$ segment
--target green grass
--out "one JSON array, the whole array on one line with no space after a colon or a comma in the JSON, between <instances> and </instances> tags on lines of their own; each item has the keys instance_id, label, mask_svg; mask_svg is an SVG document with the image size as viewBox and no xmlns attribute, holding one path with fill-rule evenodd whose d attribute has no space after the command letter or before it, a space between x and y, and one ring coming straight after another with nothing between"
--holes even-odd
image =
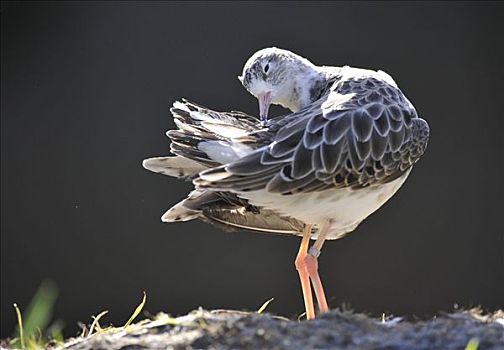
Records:
<instances>
[{"instance_id":1,"label":"green grass","mask_svg":"<svg viewBox=\"0 0 504 350\"><path fill-rule=\"evenodd\" d=\"M22 312L19 306L15 302L14 307L16 314L18 324L13 338L10 342L10 346L21 349L36 350L46 348L49 343L53 345L63 344L62 323L57 321L49 325L51 319L55 302L58 294L57 289L54 283L50 281L44 281L39 288L29 304L25 312ZM84 329L81 338L86 338L96 333L103 333L127 329L132 326L133 322L143 310L146 302L146 294L144 291L141 303L137 306L128 320L122 327L114 327L110 326L102 328L99 322L109 311L103 311L96 316L92 316L93 321L88 329Z\"/></svg>"},{"instance_id":2,"label":"green grass","mask_svg":"<svg viewBox=\"0 0 504 350\"><path fill-rule=\"evenodd\" d=\"M50 281L44 281L39 288L24 313L17 304L14 304L18 325L13 338L10 342L10 346L22 349L37 350L46 348L48 344L55 345L59 345L63 344L62 323L58 321L49 324L52 317L53 309L57 296L58 292L54 283ZM99 334L112 333L120 331L133 331L134 329L147 323L158 324L179 324L179 321L165 314L160 314L153 320L144 320L133 325L134 320L139 316L145 306L147 297L144 291L141 303L134 310L130 317L123 326L119 327L108 326L103 328L99 322L108 314L108 310L102 311L97 315L92 317L93 320L89 328L84 328L80 337L75 339L80 340L85 339L95 334ZM273 297L262 304L257 313L262 314L274 299Z\"/></svg>"},{"instance_id":3,"label":"green grass","mask_svg":"<svg viewBox=\"0 0 504 350\"><path fill-rule=\"evenodd\" d=\"M476 338L474 338L470 340L466 346L465 350L477 350L479 346L479 340Z\"/></svg>"},{"instance_id":4,"label":"green grass","mask_svg":"<svg viewBox=\"0 0 504 350\"><path fill-rule=\"evenodd\" d=\"M49 341L56 342L63 340L62 331L62 322L56 322L51 325L49 323L51 319L54 306L58 293L56 285L50 281L43 281L26 309L26 311L22 313L20 308L15 302L14 306L17 318L17 327L14 337L11 342L12 346L23 349L39 349L44 347Z\"/></svg>"},{"instance_id":5,"label":"green grass","mask_svg":"<svg viewBox=\"0 0 504 350\"><path fill-rule=\"evenodd\" d=\"M142 301L137 307L129 319L123 327L123 328L127 328L141 312L146 302L146 294L144 290L143 295L143 297Z\"/></svg>"}]
</instances>

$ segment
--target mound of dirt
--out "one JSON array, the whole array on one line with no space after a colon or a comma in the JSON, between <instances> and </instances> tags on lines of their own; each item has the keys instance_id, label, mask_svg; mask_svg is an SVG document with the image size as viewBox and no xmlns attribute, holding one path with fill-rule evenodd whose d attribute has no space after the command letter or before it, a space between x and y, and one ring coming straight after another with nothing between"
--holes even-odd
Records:
<instances>
[{"instance_id":1,"label":"mound of dirt","mask_svg":"<svg viewBox=\"0 0 504 350\"><path fill-rule=\"evenodd\" d=\"M385 322L347 311L334 310L311 321L303 321L291 320L267 314L222 310L209 311L198 310L181 317L173 318L165 314L159 314L152 320L145 320L125 328L116 328L106 331L102 331L80 338L70 339L63 348L72 350L105 349L123 350L146 349L385 349L406 349L410 350L441 349L445 350L454 349L504 350L504 312L500 311L492 315L483 315L474 310L448 314L424 321L407 322L396 318Z\"/></svg>"}]
</instances>

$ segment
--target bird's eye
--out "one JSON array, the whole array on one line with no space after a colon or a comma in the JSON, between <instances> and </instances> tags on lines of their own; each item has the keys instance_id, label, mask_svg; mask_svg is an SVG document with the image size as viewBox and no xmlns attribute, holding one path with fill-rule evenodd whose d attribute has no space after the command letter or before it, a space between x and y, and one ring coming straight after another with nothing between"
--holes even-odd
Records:
<instances>
[{"instance_id":1,"label":"bird's eye","mask_svg":"<svg viewBox=\"0 0 504 350\"><path fill-rule=\"evenodd\" d=\"M266 64L263 69L264 69L264 73L267 73L269 69L269 64Z\"/></svg>"}]
</instances>

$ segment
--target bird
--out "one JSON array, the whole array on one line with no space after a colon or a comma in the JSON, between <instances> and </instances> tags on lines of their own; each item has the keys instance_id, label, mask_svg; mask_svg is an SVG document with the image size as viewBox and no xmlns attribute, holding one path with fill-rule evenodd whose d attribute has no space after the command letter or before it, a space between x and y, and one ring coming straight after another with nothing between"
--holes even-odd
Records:
<instances>
[{"instance_id":1,"label":"bird","mask_svg":"<svg viewBox=\"0 0 504 350\"><path fill-rule=\"evenodd\" d=\"M339 239L356 229L359 224L383 205L399 190L426 149L430 132L428 123L418 116L417 111L389 74L383 71L346 66L319 66L291 51L270 46L255 52L246 62L238 79L244 88L259 101L259 118L240 112L218 112L186 100L176 101L171 109L177 129L167 131L172 156L148 158L142 164L148 170L193 181L194 189L186 198L169 209L162 217L163 222L173 222L200 219L227 229L244 229L262 232L290 234L303 237L294 263L299 275L307 319L315 318L314 292L320 313L328 312L329 308L318 269L318 259L325 241ZM288 112L278 117L268 118L269 108L271 104L283 106Z\"/></svg>"}]
</instances>

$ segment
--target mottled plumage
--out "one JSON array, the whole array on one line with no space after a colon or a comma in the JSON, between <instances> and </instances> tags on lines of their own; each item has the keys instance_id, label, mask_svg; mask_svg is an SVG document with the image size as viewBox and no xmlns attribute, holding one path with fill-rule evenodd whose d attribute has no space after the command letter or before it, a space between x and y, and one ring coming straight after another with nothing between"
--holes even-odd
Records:
<instances>
[{"instance_id":1,"label":"mottled plumage","mask_svg":"<svg viewBox=\"0 0 504 350\"><path fill-rule=\"evenodd\" d=\"M237 161L202 173L196 183L203 187L248 191L259 188L266 188L269 192L285 194L318 191L334 187L339 188L345 187L360 188L389 182L400 176L420 158L426 148L429 131L427 123L418 117L414 108L398 89L374 78L358 78L334 83L334 88L324 97L308 108L288 116L293 121L280 128L271 139L271 143L251 153ZM269 128L276 129L276 120L271 120ZM211 181L219 173L223 174L221 180ZM249 187L252 179L257 179L253 188ZM341 98L349 95L348 99Z\"/></svg>"},{"instance_id":2,"label":"mottled plumage","mask_svg":"<svg viewBox=\"0 0 504 350\"><path fill-rule=\"evenodd\" d=\"M263 125L255 118L241 112L217 112L187 101L176 102L171 110L178 129L166 132L172 141L171 152L192 162L193 173L182 170L174 174L166 169L171 167L165 165L163 170L171 175L193 176L197 187L216 192L226 206L231 202L234 209L253 207L249 203L248 192L260 191L285 196L319 192L331 189L355 190L383 185L403 176L424 152L428 140L429 130L427 123L419 118L413 106L386 73L345 67L331 69L324 66L325 86L317 82L318 99L297 112L274 119ZM231 192L235 198L241 198L242 202L238 203L221 194ZM268 209L288 217L287 210L270 207ZM155 171L162 172L163 166L156 169L149 167ZM370 213L361 218L355 218L355 224ZM182 215L176 219L182 220L187 218Z\"/></svg>"},{"instance_id":3,"label":"mottled plumage","mask_svg":"<svg viewBox=\"0 0 504 350\"><path fill-rule=\"evenodd\" d=\"M411 167L422 155L427 145L429 130L427 123L419 118L414 108L389 76L382 72L343 67L334 70L334 75L328 75L326 91L321 98L297 112L270 121L262 132L270 137L270 143L260 147L238 160L200 173L194 183L200 188L230 191L258 206L264 206L283 215L291 215L305 222L310 219L307 211L300 207L300 217L290 213L288 200L280 196L291 196L293 200L298 195L313 193L318 202L318 213L327 213L327 219L333 218L330 201L337 197L348 198L369 193L384 200L375 205L363 206L362 211L356 208L354 217L342 216L343 225L334 224L333 232L328 238L337 238L352 229L366 217L384 203L400 186L383 186L397 179L402 184ZM329 199L316 194L330 189L334 195ZM316 215L313 221L322 220L322 215ZM274 196L279 198L276 208ZM260 197L269 198L261 202ZM381 194L380 188L387 193Z\"/></svg>"},{"instance_id":4,"label":"mottled plumage","mask_svg":"<svg viewBox=\"0 0 504 350\"><path fill-rule=\"evenodd\" d=\"M167 222L199 219L227 228L299 235L304 237L295 263L300 276L308 319L314 317L311 282L323 313L328 307L318 272L316 260L325 240L340 238L352 231L368 216L379 208L396 193L426 149L429 133L428 123L419 117L415 109L390 76L384 72L347 67L320 67L291 52L275 48L267 48L257 52L246 62L240 82L259 102L260 119L238 112L217 112L186 101L174 103L171 111L178 129L167 131L174 157L161 157L144 160L146 169L172 176L189 178L196 187L188 197L167 211L161 219ZM269 104L280 104L294 113L268 120ZM317 239L308 251L309 238Z\"/></svg>"}]
</instances>

